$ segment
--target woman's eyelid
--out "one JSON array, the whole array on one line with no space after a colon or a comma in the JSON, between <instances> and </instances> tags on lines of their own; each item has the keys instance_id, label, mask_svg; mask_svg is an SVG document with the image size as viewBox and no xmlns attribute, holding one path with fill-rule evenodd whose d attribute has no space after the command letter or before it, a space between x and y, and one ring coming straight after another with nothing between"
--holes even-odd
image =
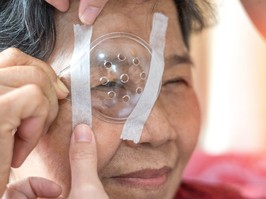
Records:
<instances>
[{"instance_id":1,"label":"woman's eyelid","mask_svg":"<svg viewBox=\"0 0 266 199\"><path fill-rule=\"evenodd\" d=\"M185 83L189 85L192 83L192 73L191 68L192 70L191 64L189 64L185 62L186 63L181 63L173 65L170 65L166 66L163 78L163 85L167 84L168 83L181 83L181 82Z\"/></svg>"},{"instance_id":2,"label":"woman's eyelid","mask_svg":"<svg viewBox=\"0 0 266 199\"><path fill-rule=\"evenodd\" d=\"M188 77L183 76L179 76L177 77L176 77L163 81L163 86L169 84L175 83L180 84L182 83L188 86L190 85L190 81Z\"/></svg>"},{"instance_id":3,"label":"woman's eyelid","mask_svg":"<svg viewBox=\"0 0 266 199\"><path fill-rule=\"evenodd\" d=\"M97 84L93 84L92 88L123 88L124 86L121 82L120 80L116 79L112 80L107 82L108 83L102 84L101 84L100 80Z\"/></svg>"}]
</instances>

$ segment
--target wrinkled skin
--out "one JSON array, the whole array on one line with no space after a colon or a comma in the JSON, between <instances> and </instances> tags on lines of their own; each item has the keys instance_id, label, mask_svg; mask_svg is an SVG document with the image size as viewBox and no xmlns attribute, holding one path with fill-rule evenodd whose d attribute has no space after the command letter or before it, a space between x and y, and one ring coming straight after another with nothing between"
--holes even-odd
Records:
<instances>
[{"instance_id":1,"label":"wrinkled skin","mask_svg":"<svg viewBox=\"0 0 266 199\"><path fill-rule=\"evenodd\" d=\"M123 125L108 123L93 117L93 129L97 143L98 163L98 173L101 181L107 193L111 199L151 199L171 199L175 193L180 183L183 170L195 146L199 132L200 118L198 103L193 87L193 82L191 72L192 64L184 59L180 62L175 55L186 57L188 53L183 40L177 18L177 14L174 4L171 0L158 1L126 0L122 1L110 0L94 24L93 40L102 35L112 32L129 32L137 35L148 42L151 29L152 16L154 12L161 12L170 18L166 37L165 60L165 68L161 92L144 128L139 144L119 140ZM41 139L36 148L26 161L21 168L17 169L14 173L16 179L34 175L48 178L55 181L63 187L63 196L68 195L71 183L69 157L69 148L71 133L71 103L67 100L60 100L58 114L47 133ZM56 13L57 39L55 49L48 62L58 70L61 67L69 65L71 54L73 50L73 37L72 24L79 23L78 12L79 2L73 0L67 13ZM138 184L127 181L122 183L115 177L145 169L159 169L164 167L168 168L166 181L158 186L138 186ZM69 86L69 79L62 80Z\"/></svg>"}]
</instances>

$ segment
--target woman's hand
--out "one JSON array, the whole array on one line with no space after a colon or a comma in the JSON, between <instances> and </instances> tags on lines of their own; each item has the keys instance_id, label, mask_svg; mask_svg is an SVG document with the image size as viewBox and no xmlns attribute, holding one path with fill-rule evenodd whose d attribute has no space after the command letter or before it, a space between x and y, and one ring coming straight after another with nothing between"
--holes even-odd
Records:
<instances>
[{"instance_id":1,"label":"woman's hand","mask_svg":"<svg viewBox=\"0 0 266 199\"><path fill-rule=\"evenodd\" d=\"M72 179L72 184L70 194L68 199L109 199L101 183L97 174L97 155L95 139L92 131L87 125L81 124L76 127L72 136L70 148L70 159ZM28 178L26 180L12 184L9 184L3 199L12 199L19 198L23 199L42 198L58 198L61 193L61 188L56 184L50 181L40 178Z\"/></svg>"},{"instance_id":2,"label":"woman's hand","mask_svg":"<svg viewBox=\"0 0 266 199\"><path fill-rule=\"evenodd\" d=\"M79 17L82 22L86 24L92 24L100 13L103 8L107 2L109 0L80 0L79 13ZM47 2L59 10L63 12L67 11L69 7L69 0L46 0L46 2Z\"/></svg>"}]
</instances>

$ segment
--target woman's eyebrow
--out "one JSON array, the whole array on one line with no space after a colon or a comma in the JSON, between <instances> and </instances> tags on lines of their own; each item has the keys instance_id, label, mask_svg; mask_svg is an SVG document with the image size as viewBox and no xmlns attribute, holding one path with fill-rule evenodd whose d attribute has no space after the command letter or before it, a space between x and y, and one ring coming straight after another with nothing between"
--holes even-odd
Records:
<instances>
[{"instance_id":1,"label":"woman's eyebrow","mask_svg":"<svg viewBox=\"0 0 266 199\"><path fill-rule=\"evenodd\" d=\"M190 56L188 55L190 54L177 55L179 54L174 54L172 55L171 55L167 57L166 57L165 61L165 65L169 67L178 65L183 64L188 64L192 65L193 63Z\"/></svg>"}]
</instances>

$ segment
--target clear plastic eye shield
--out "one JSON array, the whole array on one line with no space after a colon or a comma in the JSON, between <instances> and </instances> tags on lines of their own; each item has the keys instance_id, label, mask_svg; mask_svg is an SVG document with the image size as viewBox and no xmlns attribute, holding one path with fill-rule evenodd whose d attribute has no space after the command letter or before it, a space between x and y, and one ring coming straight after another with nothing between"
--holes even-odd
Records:
<instances>
[{"instance_id":1,"label":"clear plastic eye shield","mask_svg":"<svg viewBox=\"0 0 266 199\"><path fill-rule=\"evenodd\" d=\"M139 100L145 87L150 68L151 54L150 48L146 42L134 35L126 33L112 33L101 37L91 44L91 73L95 75L91 77L91 96L93 113L100 118L112 122L123 122L127 119Z\"/></svg>"},{"instance_id":2,"label":"clear plastic eye shield","mask_svg":"<svg viewBox=\"0 0 266 199\"><path fill-rule=\"evenodd\" d=\"M92 32L92 26L74 25L74 37L75 35L74 50L70 66L60 71L58 76L69 76L71 81L72 122L74 128L77 124L84 123L92 126L92 114L97 117L105 121L113 123L124 123L124 127L121 134L121 139L126 140L131 140L138 144L140 139L144 124L145 124L159 94L163 71L164 71L164 57L165 39L168 23L168 18L161 13L155 13L154 15L149 44L139 37L130 33L120 32L107 34L90 43Z\"/></svg>"}]
</instances>

